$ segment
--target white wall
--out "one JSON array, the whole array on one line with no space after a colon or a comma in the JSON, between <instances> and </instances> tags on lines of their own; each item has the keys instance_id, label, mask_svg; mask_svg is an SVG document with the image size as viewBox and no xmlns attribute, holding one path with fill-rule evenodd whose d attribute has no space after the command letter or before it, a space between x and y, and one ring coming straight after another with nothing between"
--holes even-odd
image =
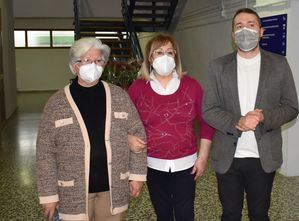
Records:
<instances>
[{"instance_id":1,"label":"white wall","mask_svg":"<svg viewBox=\"0 0 299 221\"><path fill-rule=\"evenodd\" d=\"M17 83L17 91L36 91L53 90L57 90L61 88L68 83L70 79L74 77L71 73L69 69L68 63L69 59L69 49L16 49L16 61Z\"/></svg>"},{"instance_id":2,"label":"white wall","mask_svg":"<svg viewBox=\"0 0 299 221\"><path fill-rule=\"evenodd\" d=\"M69 52L69 48L53 49L31 49L15 49L16 53L16 65L17 87L17 91L38 91L57 90L61 88L73 77L68 66ZM14 21L14 25L16 29L49 29L53 28L58 29L73 29L73 19L67 18L16 18Z\"/></svg>"},{"instance_id":3,"label":"white wall","mask_svg":"<svg viewBox=\"0 0 299 221\"><path fill-rule=\"evenodd\" d=\"M191 75L195 76L199 80L203 86L205 86L207 66L210 60L220 56L224 55L233 51L231 36L231 20L234 13L238 8L242 8L246 6L246 1L230 0L223 1L225 10L221 14L221 1L211 0L189 0L186 4L176 30L173 34L179 43L181 51L183 66L186 71ZM282 4L267 5L272 2L278 2L279 0L261 0L253 1L247 0L248 7L253 8L254 5L263 5L265 6L255 8L261 17L285 13L288 13L287 52L287 58L292 69L297 89L299 95L299 67L298 56L299 46L298 42L299 36L299 30L298 26L299 16L299 0L290 0L290 2L281 0ZM280 172L285 175L290 176L299 176L299 168L298 166L299 152L298 144L299 130L298 122L294 121L283 127L283 152L284 162L281 168Z\"/></svg>"},{"instance_id":4,"label":"white wall","mask_svg":"<svg viewBox=\"0 0 299 221\"><path fill-rule=\"evenodd\" d=\"M73 18L14 18L14 28L17 29L64 29L74 29L73 20Z\"/></svg>"},{"instance_id":5,"label":"white wall","mask_svg":"<svg viewBox=\"0 0 299 221\"><path fill-rule=\"evenodd\" d=\"M245 1L238 1L228 0L224 1L224 16L222 16L221 9L221 1L217 0L189 0L186 4L174 35L179 44L182 57L183 68L191 75L195 77L204 85L206 80L207 67L210 60L229 53L233 51L231 36L231 18L237 9L246 6ZM254 1L248 1L248 5L253 5Z\"/></svg>"},{"instance_id":6,"label":"white wall","mask_svg":"<svg viewBox=\"0 0 299 221\"><path fill-rule=\"evenodd\" d=\"M60 18L64 18L73 17L73 0L14 0L14 16L23 18L28 17L53 18L57 17ZM78 0L78 2L81 2L81 15L89 17L122 17L121 10L121 0Z\"/></svg>"},{"instance_id":7,"label":"white wall","mask_svg":"<svg viewBox=\"0 0 299 221\"><path fill-rule=\"evenodd\" d=\"M6 118L10 117L15 110L17 105L16 94L16 83L15 60L14 48L13 33L14 28L13 23L13 6L11 0L0 0L1 16L2 25L3 59L4 83L5 104L5 108Z\"/></svg>"},{"instance_id":8,"label":"white wall","mask_svg":"<svg viewBox=\"0 0 299 221\"><path fill-rule=\"evenodd\" d=\"M258 0L256 6L256 10L262 17L275 15L282 14L288 14L287 33L287 54L286 56L288 60L292 70L297 89L297 94L299 94L299 74L298 53L299 47L298 42L299 36L298 21L299 17L298 13L299 7L299 2L295 0L286 1L270 0ZM296 119L283 127L283 157L284 161L281 167L280 172L287 176L299 176L299 169L298 165L299 153L298 145L299 127L298 123Z\"/></svg>"},{"instance_id":9,"label":"white wall","mask_svg":"<svg viewBox=\"0 0 299 221\"><path fill-rule=\"evenodd\" d=\"M298 26L299 16L298 12L299 10L299 0L292 0L290 4L290 9L288 15L289 15L288 20L288 26L289 28L287 42L288 40L287 47L287 57L293 72L293 74L296 84L297 93L299 96L299 67L298 58L299 46L298 42L299 36L299 30ZM297 119L297 123L293 122L293 126L288 129L288 135L287 139L288 143L285 153L285 161L282 170L283 174L290 176L299 176L299 168L298 164L299 154L298 142L299 132L299 124Z\"/></svg>"}]
</instances>

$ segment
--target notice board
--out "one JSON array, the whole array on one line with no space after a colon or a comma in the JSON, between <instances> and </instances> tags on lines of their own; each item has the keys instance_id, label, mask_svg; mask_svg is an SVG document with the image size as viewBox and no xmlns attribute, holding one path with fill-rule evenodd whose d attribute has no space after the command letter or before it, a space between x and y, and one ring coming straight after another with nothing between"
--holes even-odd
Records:
<instances>
[{"instance_id":1,"label":"notice board","mask_svg":"<svg viewBox=\"0 0 299 221\"><path fill-rule=\"evenodd\" d=\"M264 28L264 34L260 42L260 46L265 50L286 56L287 33L287 14L280 14L282 15L278 15L266 17L261 18L262 27Z\"/></svg>"}]
</instances>

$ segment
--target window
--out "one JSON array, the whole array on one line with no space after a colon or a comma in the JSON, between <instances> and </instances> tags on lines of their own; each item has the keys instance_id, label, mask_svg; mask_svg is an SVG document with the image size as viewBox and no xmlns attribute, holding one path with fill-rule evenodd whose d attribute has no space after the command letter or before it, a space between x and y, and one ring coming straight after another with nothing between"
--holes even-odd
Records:
<instances>
[{"instance_id":1,"label":"window","mask_svg":"<svg viewBox=\"0 0 299 221\"><path fill-rule=\"evenodd\" d=\"M57 48L70 47L71 45L74 41L74 31L72 30L15 30L14 33L15 48Z\"/></svg>"},{"instance_id":2,"label":"window","mask_svg":"<svg viewBox=\"0 0 299 221\"><path fill-rule=\"evenodd\" d=\"M67 47L71 46L71 45L74 41L74 31L52 31L53 43L53 47Z\"/></svg>"},{"instance_id":3,"label":"window","mask_svg":"<svg viewBox=\"0 0 299 221\"><path fill-rule=\"evenodd\" d=\"M26 45L25 31L14 31L14 37L15 47L25 47Z\"/></svg>"},{"instance_id":4,"label":"window","mask_svg":"<svg viewBox=\"0 0 299 221\"><path fill-rule=\"evenodd\" d=\"M28 47L50 47L50 31L27 31L28 41Z\"/></svg>"}]
</instances>

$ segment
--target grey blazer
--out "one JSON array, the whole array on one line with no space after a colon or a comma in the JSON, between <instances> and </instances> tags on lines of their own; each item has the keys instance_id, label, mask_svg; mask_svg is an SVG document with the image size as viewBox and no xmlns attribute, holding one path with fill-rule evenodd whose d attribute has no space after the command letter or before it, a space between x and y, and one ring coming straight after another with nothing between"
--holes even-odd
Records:
<instances>
[{"instance_id":1,"label":"grey blazer","mask_svg":"<svg viewBox=\"0 0 299 221\"><path fill-rule=\"evenodd\" d=\"M285 57L261 50L261 63L260 76L255 106L255 108L263 109L264 119L263 123L259 124L255 131L255 136L257 141L259 154L264 171L269 172L274 171L280 167L282 163L282 147L281 126L295 118L298 113L298 103L296 90L291 70ZM237 61L236 52L230 54L211 61L208 73L208 79L203 100L203 117L206 122L216 129L213 140L212 157L212 165L215 171L219 173L224 173L229 169L235 154L237 142L242 132L234 127L241 117L241 113L238 94L237 77Z\"/></svg>"}]
</instances>

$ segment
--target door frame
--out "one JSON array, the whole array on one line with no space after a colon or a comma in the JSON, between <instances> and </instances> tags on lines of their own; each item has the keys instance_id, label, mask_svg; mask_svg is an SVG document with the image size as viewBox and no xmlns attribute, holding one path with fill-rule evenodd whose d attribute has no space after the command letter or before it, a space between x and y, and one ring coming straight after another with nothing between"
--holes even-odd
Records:
<instances>
[{"instance_id":1,"label":"door frame","mask_svg":"<svg viewBox=\"0 0 299 221\"><path fill-rule=\"evenodd\" d=\"M0 10L0 128L1 128L6 118L5 111L5 98L4 83L4 79L3 62L3 51L2 44L3 46L2 37L2 18L1 7Z\"/></svg>"}]
</instances>

